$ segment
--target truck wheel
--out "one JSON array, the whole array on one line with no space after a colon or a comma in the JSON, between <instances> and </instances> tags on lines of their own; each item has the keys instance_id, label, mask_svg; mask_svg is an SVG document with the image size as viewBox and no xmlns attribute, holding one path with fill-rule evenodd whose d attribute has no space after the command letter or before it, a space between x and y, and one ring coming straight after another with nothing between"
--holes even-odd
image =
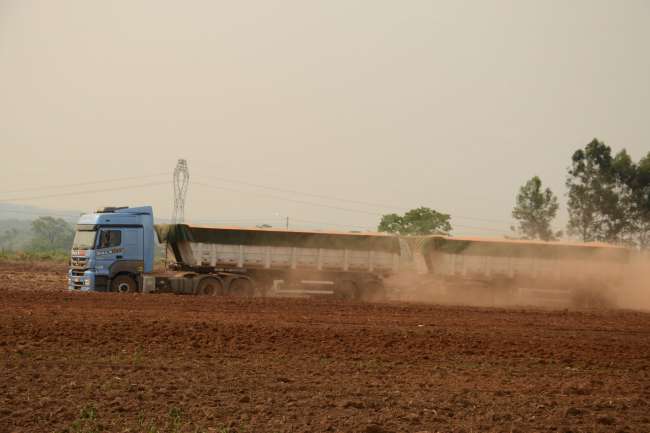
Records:
<instances>
[{"instance_id":1,"label":"truck wheel","mask_svg":"<svg viewBox=\"0 0 650 433\"><path fill-rule=\"evenodd\" d=\"M222 295L223 293L223 285L221 281L217 278L207 277L209 278L204 278L198 283L196 293L199 295L209 296Z\"/></svg>"},{"instance_id":2,"label":"truck wheel","mask_svg":"<svg viewBox=\"0 0 650 433\"><path fill-rule=\"evenodd\" d=\"M360 300L361 296L360 290L356 283L352 281L347 280L345 281L341 281L337 283L336 287L334 292L336 297L346 300Z\"/></svg>"},{"instance_id":3,"label":"truck wheel","mask_svg":"<svg viewBox=\"0 0 650 433\"><path fill-rule=\"evenodd\" d=\"M113 292L124 293L134 293L138 291L137 283L133 278L127 275L120 275L112 280L111 285L111 289Z\"/></svg>"},{"instance_id":4,"label":"truck wheel","mask_svg":"<svg viewBox=\"0 0 650 433\"><path fill-rule=\"evenodd\" d=\"M613 299L607 297L603 289L598 288L601 290L576 289L572 295L571 302L572 306L579 308L598 309L604 309L611 308L615 306Z\"/></svg>"},{"instance_id":5,"label":"truck wheel","mask_svg":"<svg viewBox=\"0 0 650 433\"><path fill-rule=\"evenodd\" d=\"M253 286L250 280L245 278L236 278L230 282L228 293L231 295L237 296L252 297L254 292Z\"/></svg>"},{"instance_id":6,"label":"truck wheel","mask_svg":"<svg viewBox=\"0 0 650 433\"><path fill-rule=\"evenodd\" d=\"M373 281L365 283L362 287L363 287L363 292L361 296L363 300L370 301L385 301L387 298L386 288L384 286L381 281Z\"/></svg>"}]
</instances>

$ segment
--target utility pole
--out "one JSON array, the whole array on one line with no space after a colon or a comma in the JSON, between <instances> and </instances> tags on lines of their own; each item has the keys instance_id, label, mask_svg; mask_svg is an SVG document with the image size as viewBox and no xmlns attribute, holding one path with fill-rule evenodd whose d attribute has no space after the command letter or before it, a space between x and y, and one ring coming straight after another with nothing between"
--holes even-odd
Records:
<instances>
[{"instance_id":1,"label":"utility pole","mask_svg":"<svg viewBox=\"0 0 650 433\"><path fill-rule=\"evenodd\" d=\"M189 184L189 171L186 159L179 159L173 173L174 201L174 208L172 216L172 224L184 223L184 211L186 196Z\"/></svg>"},{"instance_id":2,"label":"utility pole","mask_svg":"<svg viewBox=\"0 0 650 433\"><path fill-rule=\"evenodd\" d=\"M273 215L279 219L281 221L285 223L285 227L287 231L289 228L289 216L282 216L279 212L275 212Z\"/></svg>"}]
</instances>

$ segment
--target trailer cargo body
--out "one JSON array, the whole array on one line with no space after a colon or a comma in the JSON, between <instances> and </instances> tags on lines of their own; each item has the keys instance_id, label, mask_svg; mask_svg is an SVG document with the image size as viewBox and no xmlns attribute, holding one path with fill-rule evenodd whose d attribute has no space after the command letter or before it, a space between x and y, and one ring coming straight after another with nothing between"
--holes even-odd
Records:
<instances>
[{"instance_id":1,"label":"trailer cargo body","mask_svg":"<svg viewBox=\"0 0 650 433\"><path fill-rule=\"evenodd\" d=\"M284 230L231 228L223 227L203 227L184 225L157 225L156 230L161 241L167 243L178 263L193 267L209 266L213 267L301 269L334 270L339 271L390 272L395 271L399 263L399 242L394 236L372 234L290 231Z\"/></svg>"},{"instance_id":2,"label":"trailer cargo body","mask_svg":"<svg viewBox=\"0 0 650 433\"><path fill-rule=\"evenodd\" d=\"M507 297L523 292L551 299L568 299L577 303L612 302L615 298L617 285L623 281L630 255L629 249L598 243L584 243L552 242L479 238L462 238L439 236L432 236L420 240L420 248L428 274L444 284L447 291L458 293L471 292L474 297L478 291L490 296L497 295Z\"/></svg>"},{"instance_id":3,"label":"trailer cargo body","mask_svg":"<svg viewBox=\"0 0 650 433\"><path fill-rule=\"evenodd\" d=\"M200 272L221 272L246 275L256 287L265 291L272 289L276 291L298 291L310 285L315 291L354 292L353 297L380 294L383 278L396 271L399 265L400 248L398 239L393 236L378 234L344 233L297 231L269 229L252 229L221 227L203 227L182 225L156 225L158 238L167 244L168 251L175 261L174 265L178 270Z\"/></svg>"}]
</instances>

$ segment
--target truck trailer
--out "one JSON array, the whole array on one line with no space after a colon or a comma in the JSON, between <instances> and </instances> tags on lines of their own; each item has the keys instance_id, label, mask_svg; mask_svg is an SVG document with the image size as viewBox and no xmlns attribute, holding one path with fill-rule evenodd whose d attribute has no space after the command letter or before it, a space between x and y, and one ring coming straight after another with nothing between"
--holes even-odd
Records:
<instances>
[{"instance_id":1,"label":"truck trailer","mask_svg":"<svg viewBox=\"0 0 650 433\"><path fill-rule=\"evenodd\" d=\"M462 301L473 300L481 301L492 300L498 303L517 302L534 300L549 303L568 303L579 306L603 306L615 304L617 291L625 280L632 251L626 248L600 243L547 242L541 241L439 236L421 237L413 242L425 266L425 274L445 296Z\"/></svg>"},{"instance_id":2,"label":"truck trailer","mask_svg":"<svg viewBox=\"0 0 650 433\"><path fill-rule=\"evenodd\" d=\"M384 295L383 279L397 271L400 261L400 244L397 237L384 234L304 231L275 229L249 229L230 227L202 227L183 224L168 224L154 225L152 207L108 207L80 217L72 247L67 287L72 290L97 291L194 294L201 295L234 295L245 296L277 294L328 294L348 299L380 298ZM164 271L154 272L155 236L164 247L171 262Z\"/></svg>"}]
</instances>

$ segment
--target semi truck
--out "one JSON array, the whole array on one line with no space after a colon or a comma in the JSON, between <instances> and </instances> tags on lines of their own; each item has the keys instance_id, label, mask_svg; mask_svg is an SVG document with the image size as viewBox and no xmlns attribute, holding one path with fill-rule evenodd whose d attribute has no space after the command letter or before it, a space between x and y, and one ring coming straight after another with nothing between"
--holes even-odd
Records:
<instances>
[{"instance_id":1,"label":"semi truck","mask_svg":"<svg viewBox=\"0 0 650 433\"><path fill-rule=\"evenodd\" d=\"M440 236L428 236L412 239L410 244L417 253L415 257L420 259L420 283L429 285L428 291L437 290L441 296L464 302L524 303L532 301L536 303L557 304L568 303L577 306L587 307L608 306L616 303L617 289L623 285L627 275L632 251L627 248L600 243L547 242L542 241Z\"/></svg>"},{"instance_id":2,"label":"semi truck","mask_svg":"<svg viewBox=\"0 0 650 433\"><path fill-rule=\"evenodd\" d=\"M552 303L569 303L580 306L612 305L627 272L631 251L625 248L597 243L575 243L441 236L396 236L384 234L305 231L267 228L203 227L184 224L154 224L153 209L146 207L108 207L79 217L71 254L67 285L70 290L251 296L280 295L332 295L347 299L383 299L386 294L385 280L395 274L394 287L401 293L413 289L427 292L427 299L467 303ZM165 251L166 267L159 271L154 271L156 237Z\"/></svg>"},{"instance_id":3,"label":"semi truck","mask_svg":"<svg viewBox=\"0 0 650 433\"><path fill-rule=\"evenodd\" d=\"M305 231L277 229L248 229L232 227L202 227L183 224L154 224L153 209L149 206L139 207L107 207L79 217L71 253L68 283L69 290L192 294L203 295L232 295L245 296L279 294L300 294L333 295L347 299L381 298L384 294L383 280L399 269L400 245L397 237L385 234ZM154 272L156 236L170 260L164 270Z\"/></svg>"}]
</instances>

